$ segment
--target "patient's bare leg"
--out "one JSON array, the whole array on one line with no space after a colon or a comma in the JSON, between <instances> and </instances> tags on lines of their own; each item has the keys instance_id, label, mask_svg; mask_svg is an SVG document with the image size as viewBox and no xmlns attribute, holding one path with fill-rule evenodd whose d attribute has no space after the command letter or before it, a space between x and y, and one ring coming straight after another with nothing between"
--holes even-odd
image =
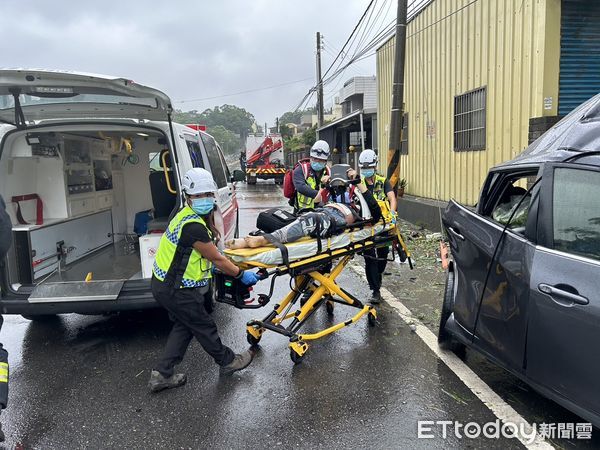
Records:
<instances>
[{"instance_id":1,"label":"patient's bare leg","mask_svg":"<svg viewBox=\"0 0 600 450\"><path fill-rule=\"evenodd\" d=\"M244 238L239 238L231 240L225 242L225 246L230 249L255 248L264 246L268 245L268 241L264 237L260 236L248 236Z\"/></svg>"},{"instance_id":2,"label":"patient's bare leg","mask_svg":"<svg viewBox=\"0 0 600 450\"><path fill-rule=\"evenodd\" d=\"M248 236L244 238L247 247L251 248L255 248L265 246L269 244L268 240L262 236Z\"/></svg>"}]
</instances>

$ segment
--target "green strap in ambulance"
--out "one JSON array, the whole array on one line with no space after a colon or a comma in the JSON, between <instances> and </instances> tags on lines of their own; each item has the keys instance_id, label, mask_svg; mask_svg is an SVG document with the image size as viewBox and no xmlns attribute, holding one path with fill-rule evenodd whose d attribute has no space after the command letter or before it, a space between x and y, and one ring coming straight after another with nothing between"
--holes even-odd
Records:
<instances>
[{"instance_id":1,"label":"green strap in ambulance","mask_svg":"<svg viewBox=\"0 0 600 450\"><path fill-rule=\"evenodd\" d=\"M195 222L201 224L206 227L211 237L213 237L203 218L197 214L187 205L171 220L166 231L162 236L157 251L153 268L153 273L156 278L163 281L167 278L173 261L178 251L178 245L184 225ZM206 286L212 276L212 263L204 258L196 249L186 249L189 254L189 259L183 257L183 263L187 259L187 263L179 284L178 288L190 288ZM173 268L176 270L180 268Z\"/></svg>"}]
</instances>

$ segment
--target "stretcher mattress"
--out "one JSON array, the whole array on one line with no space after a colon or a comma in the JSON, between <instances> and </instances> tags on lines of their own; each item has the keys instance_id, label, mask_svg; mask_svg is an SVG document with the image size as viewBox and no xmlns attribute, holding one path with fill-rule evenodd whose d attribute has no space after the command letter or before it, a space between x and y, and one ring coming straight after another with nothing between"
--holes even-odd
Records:
<instances>
[{"instance_id":1,"label":"stretcher mattress","mask_svg":"<svg viewBox=\"0 0 600 450\"><path fill-rule=\"evenodd\" d=\"M345 231L344 233L321 239L321 245L322 251L342 248L350 244L367 240L378 234L387 233L394 225L380 223L373 226L368 226L361 229L351 230ZM281 251L277 248L273 246L265 246L267 247L236 249L235 250L229 249L225 250L225 254L235 263L245 263L252 262L264 264L270 266L275 266L282 265L283 261ZM304 238L300 240L292 243L286 244L288 251L288 258L290 262L299 260L315 256L318 252L318 244L317 239Z\"/></svg>"}]
</instances>

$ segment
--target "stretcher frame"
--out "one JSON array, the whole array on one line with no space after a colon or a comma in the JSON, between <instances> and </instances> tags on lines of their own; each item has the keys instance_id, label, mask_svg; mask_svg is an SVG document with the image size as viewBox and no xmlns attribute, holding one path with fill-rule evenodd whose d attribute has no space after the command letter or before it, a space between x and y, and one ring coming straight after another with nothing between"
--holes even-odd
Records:
<instances>
[{"instance_id":1,"label":"stretcher frame","mask_svg":"<svg viewBox=\"0 0 600 450\"><path fill-rule=\"evenodd\" d=\"M290 358L296 364L302 360L309 347L308 342L320 339L360 320L363 316L367 315L369 325L374 326L377 321L377 311L372 305L364 304L357 298L337 284L336 279L356 254L371 249L390 245L398 238L397 227L393 226L384 232L359 242L355 242L341 248L325 250L315 256L275 267L259 262L251 261L235 263L243 269L259 269L266 276L273 276L269 295L262 294L259 301L263 304L268 303L273 292L275 279L280 276L289 275L294 279L294 286L281 302L275 305L272 311L261 320L250 320L247 324L246 332L248 342L254 346L258 345L265 331L271 331L289 338ZM320 331L312 333L301 333L301 329L308 319L325 304L328 314L332 315L335 303L352 307L359 310L352 318L335 324ZM292 312L292 307L300 300L300 307ZM308 292L312 292L306 300L302 299Z\"/></svg>"}]
</instances>

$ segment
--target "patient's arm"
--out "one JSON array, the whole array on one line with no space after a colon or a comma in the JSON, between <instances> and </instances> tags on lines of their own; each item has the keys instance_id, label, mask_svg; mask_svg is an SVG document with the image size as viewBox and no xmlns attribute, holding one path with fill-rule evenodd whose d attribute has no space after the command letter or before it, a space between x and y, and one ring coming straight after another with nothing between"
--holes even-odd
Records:
<instances>
[{"instance_id":1,"label":"patient's arm","mask_svg":"<svg viewBox=\"0 0 600 450\"><path fill-rule=\"evenodd\" d=\"M372 222L375 223L379 221L382 216L381 209L378 204L372 193L368 190L366 185L362 182L357 184L357 188L362 194L366 201L372 216Z\"/></svg>"}]
</instances>

